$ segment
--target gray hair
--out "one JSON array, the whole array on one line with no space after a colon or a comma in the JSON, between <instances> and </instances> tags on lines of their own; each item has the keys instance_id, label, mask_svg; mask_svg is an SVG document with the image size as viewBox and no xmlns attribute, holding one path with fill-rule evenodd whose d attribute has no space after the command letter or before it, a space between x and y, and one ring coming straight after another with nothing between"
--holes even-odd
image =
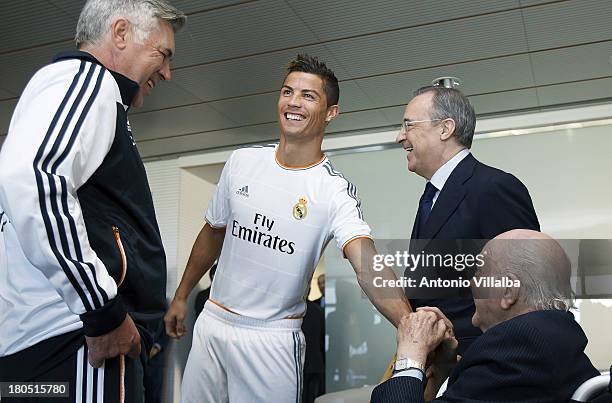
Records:
<instances>
[{"instance_id":1,"label":"gray hair","mask_svg":"<svg viewBox=\"0 0 612 403\"><path fill-rule=\"evenodd\" d=\"M432 101L431 119L441 119L452 118L455 123L455 135L458 143L470 149L474 135L476 119L475 113L473 108L466 96L456 89L441 87L426 86L415 90L414 97L430 92L434 93Z\"/></svg>"},{"instance_id":2,"label":"gray hair","mask_svg":"<svg viewBox=\"0 0 612 403\"><path fill-rule=\"evenodd\" d=\"M574 307L570 280L571 272L571 263L565 252L558 242L553 239L495 239L491 242L497 243L492 251L493 266L488 273L498 276L506 276L511 274L521 281L519 300L534 310L568 310Z\"/></svg>"},{"instance_id":3,"label":"gray hair","mask_svg":"<svg viewBox=\"0 0 612 403\"><path fill-rule=\"evenodd\" d=\"M77 25L75 39L77 47L87 44L96 44L105 36L114 20L119 17L124 17L129 20L133 27L136 39L142 42L157 25L159 20L168 21L175 33L183 27L186 21L185 14L163 0L88 0L81 12Z\"/></svg>"}]
</instances>

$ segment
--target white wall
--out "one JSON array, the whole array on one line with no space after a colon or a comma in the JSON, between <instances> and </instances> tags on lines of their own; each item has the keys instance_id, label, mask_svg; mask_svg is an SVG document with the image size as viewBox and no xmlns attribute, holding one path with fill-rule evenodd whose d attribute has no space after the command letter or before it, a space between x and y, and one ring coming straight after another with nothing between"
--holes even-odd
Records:
<instances>
[{"instance_id":1,"label":"white wall","mask_svg":"<svg viewBox=\"0 0 612 403\"><path fill-rule=\"evenodd\" d=\"M483 162L511 172L521 179L530 190L543 231L557 238L612 238L612 187L608 185L612 171L612 159L609 154L612 143L612 126L606 125L527 135L485 139L474 143L474 154Z\"/></svg>"},{"instance_id":2,"label":"white wall","mask_svg":"<svg viewBox=\"0 0 612 403\"><path fill-rule=\"evenodd\" d=\"M176 159L171 160L157 161L145 163L145 167L147 174L152 194L158 222L166 255L166 259L168 272L167 281L168 288L167 293L168 298L172 296L169 291L175 283L177 267L177 260L179 229L178 223L179 215L180 187L180 173L178 168Z\"/></svg>"},{"instance_id":3,"label":"white wall","mask_svg":"<svg viewBox=\"0 0 612 403\"><path fill-rule=\"evenodd\" d=\"M167 269L167 285L166 294L167 298L172 298L175 289L178 272L177 262L179 231L179 208L181 196L180 191L181 184L180 171L175 158L171 160L155 161L144 163L148 178L164 247L166 253ZM163 390L165 401L173 402L176 388L176 380L175 371L168 370L165 377ZM174 356L175 349L172 342L167 345L165 357L168 369L176 367Z\"/></svg>"}]
</instances>

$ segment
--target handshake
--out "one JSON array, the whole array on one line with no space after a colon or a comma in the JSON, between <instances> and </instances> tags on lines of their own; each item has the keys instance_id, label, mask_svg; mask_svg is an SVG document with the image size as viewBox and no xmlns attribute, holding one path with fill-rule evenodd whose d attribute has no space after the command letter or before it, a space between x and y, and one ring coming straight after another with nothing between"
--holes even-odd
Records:
<instances>
[{"instance_id":1,"label":"handshake","mask_svg":"<svg viewBox=\"0 0 612 403\"><path fill-rule=\"evenodd\" d=\"M437 307L422 307L402 317L397 330L397 360L409 359L418 363L428 379L428 392L435 394L444 381L450 374L458 360L456 352L458 343L454 336L453 326L451 322Z\"/></svg>"}]
</instances>

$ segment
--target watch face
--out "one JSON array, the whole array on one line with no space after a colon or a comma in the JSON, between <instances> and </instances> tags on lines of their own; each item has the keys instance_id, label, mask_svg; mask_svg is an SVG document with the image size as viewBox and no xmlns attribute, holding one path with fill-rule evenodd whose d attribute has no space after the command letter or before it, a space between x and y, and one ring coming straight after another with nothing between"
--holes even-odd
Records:
<instances>
[{"instance_id":1,"label":"watch face","mask_svg":"<svg viewBox=\"0 0 612 403\"><path fill-rule=\"evenodd\" d=\"M395 369L397 370L401 370L409 368L409 363L407 359L399 359L401 360L397 360L395 364Z\"/></svg>"},{"instance_id":2,"label":"watch face","mask_svg":"<svg viewBox=\"0 0 612 403\"><path fill-rule=\"evenodd\" d=\"M421 363L415 360L413 360L409 358L404 358L396 361L394 368L397 371L406 369L410 368L414 368L418 369L422 371L424 370L424 365Z\"/></svg>"}]
</instances>

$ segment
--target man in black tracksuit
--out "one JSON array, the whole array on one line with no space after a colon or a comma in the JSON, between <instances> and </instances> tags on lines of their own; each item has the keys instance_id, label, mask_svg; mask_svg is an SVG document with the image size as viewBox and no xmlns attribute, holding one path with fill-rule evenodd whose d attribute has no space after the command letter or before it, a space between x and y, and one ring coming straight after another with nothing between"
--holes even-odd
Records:
<instances>
[{"instance_id":1,"label":"man in black tracksuit","mask_svg":"<svg viewBox=\"0 0 612 403\"><path fill-rule=\"evenodd\" d=\"M174 34L185 22L185 15L162 1L89 0L84 7L78 22L76 38L79 51L62 53L34 75L24 90L14 112L7 137L0 154L0 325L0 382L67 382L71 401L143 401L143 361L152 344L151 336L164 314L166 276L166 262L145 170L132 136L127 114L129 107L142 105L143 99L160 80L170 79L170 59L174 51Z\"/></svg>"}]
</instances>

